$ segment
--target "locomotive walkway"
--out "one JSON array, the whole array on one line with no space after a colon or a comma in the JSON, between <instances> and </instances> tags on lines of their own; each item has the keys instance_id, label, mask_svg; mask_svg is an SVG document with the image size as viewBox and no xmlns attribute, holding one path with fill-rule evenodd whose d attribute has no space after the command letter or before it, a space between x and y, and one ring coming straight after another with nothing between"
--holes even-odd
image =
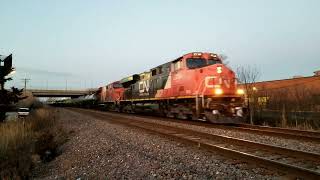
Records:
<instances>
[{"instance_id":1,"label":"locomotive walkway","mask_svg":"<svg viewBox=\"0 0 320 180\"><path fill-rule=\"evenodd\" d=\"M216 135L206 133L183 128L157 124L155 127L155 123L143 121L139 120L139 117L132 118L128 115L100 112L96 111L79 109L71 109L74 111L95 117L96 119L108 120L112 123L120 124L131 127L142 129L149 132L158 134L191 144L203 149L218 152L224 155L243 160L247 162L256 164L258 166L262 166L286 173L292 175L309 179L320 179L320 155L318 154L274 146L269 145L231 137ZM114 117L111 121L110 117Z\"/></svg>"}]
</instances>

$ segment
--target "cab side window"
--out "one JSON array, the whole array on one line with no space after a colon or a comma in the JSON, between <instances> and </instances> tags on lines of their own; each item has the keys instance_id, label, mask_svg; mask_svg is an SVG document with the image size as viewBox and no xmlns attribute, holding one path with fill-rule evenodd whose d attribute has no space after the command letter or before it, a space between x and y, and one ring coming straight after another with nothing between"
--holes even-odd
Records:
<instances>
[{"instance_id":1,"label":"cab side window","mask_svg":"<svg viewBox=\"0 0 320 180\"><path fill-rule=\"evenodd\" d=\"M154 69L152 71L152 76L153 76L157 75L157 71L158 70Z\"/></svg>"}]
</instances>

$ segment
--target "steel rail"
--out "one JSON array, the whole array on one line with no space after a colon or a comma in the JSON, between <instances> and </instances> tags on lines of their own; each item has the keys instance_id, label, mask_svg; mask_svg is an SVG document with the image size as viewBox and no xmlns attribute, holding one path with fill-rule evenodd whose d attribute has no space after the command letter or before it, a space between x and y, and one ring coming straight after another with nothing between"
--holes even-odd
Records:
<instances>
[{"instance_id":1,"label":"steel rail","mask_svg":"<svg viewBox=\"0 0 320 180\"><path fill-rule=\"evenodd\" d=\"M238 127L249 128L254 129L265 130L275 132L287 133L291 134L295 134L305 136L312 137L316 137L320 138L320 132L318 131L301 130L295 129L282 128L276 127L261 126L257 125L243 124L239 124Z\"/></svg>"},{"instance_id":2,"label":"steel rail","mask_svg":"<svg viewBox=\"0 0 320 180\"><path fill-rule=\"evenodd\" d=\"M241 124L240 127L224 127L222 128L229 129L233 129L244 132L248 132L257 134L264 135L273 136L282 138L291 139L302 141L304 141L320 143L320 137L315 136L311 136L302 134L299 134L287 133L287 131L280 131L280 129L276 130L271 130L274 128L265 128L267 129L261 128L257 128L253 126L251 128L247 127L241 127Z\"/></svg>"}]
</instances>

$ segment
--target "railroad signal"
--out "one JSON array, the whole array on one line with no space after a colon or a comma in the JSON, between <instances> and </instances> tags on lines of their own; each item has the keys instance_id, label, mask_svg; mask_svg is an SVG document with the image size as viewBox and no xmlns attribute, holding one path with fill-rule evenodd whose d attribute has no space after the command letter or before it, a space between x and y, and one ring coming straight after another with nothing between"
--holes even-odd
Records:
<instances>
[{"instance_id":1,"label":"railroad signal","mask_svg":"<svg viewBox=\"0 0 320 180\"><path fill-rule=\"evenodd\" d=\"M12 67L12 54L10 54L10 55L5 58L6 59L0 60L0 67L1 73L0 71L1 76L6 76L12 72L16 70L13 68ZM4 62L3 66L1 66L1 62Z\"/></svg>"},{"instance_id":2,"label":"railroad signal","mask_svg":"<svg viewBox=\"0 0 320 180\"><path fill-rule=\"evenodd\" d=\"M9 80L11 80L11 78L7 78L5 77L15 72L15 70L12 66L12 54L10 54L10 55L6 57L2 60L1 58L0 61L0 90L4 90L4 83ZM2 64L3 61L3 66Z\"/></svg>"},{"instance_id":3,"label":"railroad signal","mask_svg":"<svg viewBox=\"0 0 320 180\"><path fill-rule=\"evenodd\" d=\"M12 68L12 54L10 54L10 55L6 57L3 61L4 61L4 68L7 72L8 70L8 74L11 72Z\"/></svg>"}]
</instances>

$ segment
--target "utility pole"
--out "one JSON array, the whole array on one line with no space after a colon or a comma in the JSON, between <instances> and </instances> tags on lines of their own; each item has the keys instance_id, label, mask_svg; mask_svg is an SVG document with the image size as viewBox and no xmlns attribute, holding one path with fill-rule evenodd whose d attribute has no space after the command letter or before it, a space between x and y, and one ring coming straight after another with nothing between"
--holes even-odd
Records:
<instances>
[{"instance_id":1,"label":"utility pole","mask_svg":"<svg viewBox=\"0 0 320 180\"><path fill-rule=\"evenodd\" d=\"M21 79L24 83L24 91L26 95L27 86L27 82L28 82L32 79L24 78L22 79Z\"/></svg>"}]
</instances>

